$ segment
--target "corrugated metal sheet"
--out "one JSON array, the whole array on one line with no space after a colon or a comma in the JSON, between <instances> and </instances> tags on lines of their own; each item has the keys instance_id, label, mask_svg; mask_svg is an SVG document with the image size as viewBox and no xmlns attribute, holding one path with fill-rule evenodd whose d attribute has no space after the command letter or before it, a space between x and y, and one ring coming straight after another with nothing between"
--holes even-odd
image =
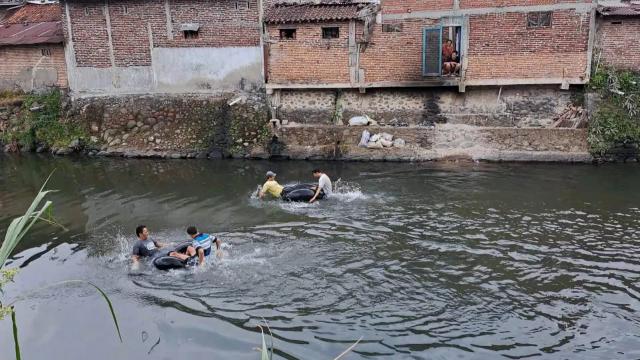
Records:
<instances>
[{"instance_id":1,"label":"corrugated metal sheet","mask_svg":"<svg viewBox=\"0 0 640 360\"><path fill-rule=\"evenodd\" d=\"M602 6L598 7L598 13L603 16L640 16L640 5L631 3L632 4L621 4L621 6Z\"/></svg>"},{"instance_id":2,"label":"corrugated metal sheet","mask_svg":"<svg viewBox=\"0 0 640 360\"><path fill-rule=\"evenodd\" d=\"M17 45L63 43L64 39L61 21L57 21L53 22L43 22L32 24L8 24L0 25L0 46Z\"/></svg>"},{"instance_id":3,"label":"corrugated metal sheet","mask_svg":"<svg viewBox=\"0 0 640 360\"><path fill-rule=\"evenodd\" d=\"M49 22L62 21L62 10L60 4L51 4L47 5L33 4L27 4L8 13L2 22L4 24L32 23Z\"/></svg>"},{"instance_id":4,"label":"corrugated metal sheet","mask_svg":"<svg viewBox=\"0 0 640 360\"><path fill-rule=\"evenodd\" d=\"M265 17L266 23L288 23L309 22L326 21L349 20L358 18L358 13L364 5L348 3L350 4L316 4L288 5L284 4L276 5L267 10Z\"/></svg>"}]
</instances>

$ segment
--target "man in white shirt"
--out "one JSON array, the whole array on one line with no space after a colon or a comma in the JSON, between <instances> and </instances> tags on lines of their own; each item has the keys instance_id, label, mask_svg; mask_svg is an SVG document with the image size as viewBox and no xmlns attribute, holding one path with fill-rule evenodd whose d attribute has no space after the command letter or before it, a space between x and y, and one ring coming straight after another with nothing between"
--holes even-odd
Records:
<instances>
[{"instance_id":1,"label":"man in white shirt","mask_svg":"<svg viewBox=\"0 0 640 360\"><path fill-rule=\"evenodd\" d=\"M330 178L324 173L319 169L314 169L312 172L314 177L319 179L319 181L314 197L308 202L313 203L322 191L325 198L330 197L332 193L332 184Z\"/></svg>"}]
</instances>

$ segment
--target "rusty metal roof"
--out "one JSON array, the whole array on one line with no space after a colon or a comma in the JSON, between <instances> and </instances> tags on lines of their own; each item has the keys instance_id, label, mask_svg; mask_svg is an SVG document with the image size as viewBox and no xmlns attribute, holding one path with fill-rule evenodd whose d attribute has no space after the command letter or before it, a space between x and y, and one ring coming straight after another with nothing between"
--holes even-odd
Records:
<instances>
[{"instance_id":1,"label":"rusty metal roof","mask_svg":"<svg viewBox=\"0 0 640 360\"><path fill-rule=\"evenodd\" d=\"M13 45L18 45L64 43L64 38L62 24L61 20L62 16L60 4L50 4L46 5L34 4L27 4L19 8L13 10L4 18L0 24L0 46Z\"/></svg>"},{"instance_id":2,"label":"rusty metal roof","mask_svg":"<svg viewBox=\"0 0 640 360\"><path fill-rule=\"evenodd\" d=\"M325 3L323 4L277 4L268 9L265 15L265 22L270 23L289 23L334 21L357 19L359 11L363 8L364 4L352 3Z\"/></svg>"},{"instance_id":3,"label":"rusty metal roof","mask_svg":"<svg viewBox=\"0 0 640 360\"><path fill-rule=\"evenodd\" d=\"M41 22L33 24L4 24L0 25L0 46L13 45L17 45L63 43L64 39L61 20L54 22Z\"/></svg>"},{"instance_id":4,"label":"rusty metal roof","mask_svg":"<svg viewBox=\"0 0 640 360\"><path fill-rule=\"evenodd\" d=\"M605 16L640 16L640 4L628 3L622 3L618 6L599 6L597 10L600 15Z\"/></svg>"},{"instance_id":5,"label":"rusty metal roof","mask_svg":"<svg viewBox=\"0 0 640 360\"><path fill-rule=\"evenodd\" d=\"M25 5L11 11L7 15L2 21L3 24L34 23L62 21L62 10L60 4L25 4Z\"/></svg>"}]
</instances>

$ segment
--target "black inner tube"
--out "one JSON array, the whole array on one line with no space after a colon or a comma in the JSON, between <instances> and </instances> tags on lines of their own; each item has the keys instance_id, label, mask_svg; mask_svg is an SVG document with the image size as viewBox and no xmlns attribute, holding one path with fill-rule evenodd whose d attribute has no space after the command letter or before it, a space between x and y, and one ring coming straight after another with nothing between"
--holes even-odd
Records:
<instances>
[{"instance_id":1,"label":"black inner tube","mask_svg":"<svg viewBox=\"0 0 640 360\"><path fill-rule=\"evenodd\" d=\"M314 188L318 185L314 184L295 184L295 185L284 186L281 196L284 201L303 202L307 202L312 199L315 194ZM324 192L321 191L317 198L318 199L324 198Z\"/></svg>"},{"instance_id":2,"label":"black inner tube","mask_svg":"<svg viewBox=\"0 0 640 360\"><path fill-rule=\"evenodd\" d=\"M180 253L185 254L187 247L191 245L191 243L188 242L178 245L172 249L163 252L163 254L154 258L153 263L156 268L160 270L164 270L179 269L187 267L188 260L182 260L175 257L169 256L169 252L170 253L174 251Z\"/></svg>"}]
</instances>

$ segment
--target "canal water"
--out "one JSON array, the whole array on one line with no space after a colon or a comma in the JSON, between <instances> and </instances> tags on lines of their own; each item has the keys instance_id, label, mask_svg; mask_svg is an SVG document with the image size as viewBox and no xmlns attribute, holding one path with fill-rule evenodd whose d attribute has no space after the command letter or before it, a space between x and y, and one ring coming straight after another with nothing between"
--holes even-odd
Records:
<instances>
[{"instance_id":1,"label":"canal water","mask_svg":"<svg viewBox=\"0 0 640 360\"><path fill-rule=\"evenodd\" d=\"M28 206L44 179L55 169L50 185L55 217L67 230L38 223L16 250L8 265L21 269L14 283L5 286L2 302L16 302L19 335L24 359L257 359L261 339L257 325L266 320L274 333L275 359L332 359L358 339L363 340L346 359L516 359L534 357L545 359L635 359L640 358L640 168L636 165L549 165L429 163L423 164L374 163L83 159L25 156L0 158L0 234ZM197 270L160 272L145 264L135 271L130 269L130 254L137 224L147 224L153 238L169 244L186 240L185 228L192 224L224 241L224 256ZM282 183L309 182L312 168L321 167L337 182L337 195L316 204L293 204L258 200L252 195L267 170L274 170ZM119 342L104 300L87 285L54 285L68 279L90 280L110 295L122 329L123 343ZM14 356L10 321L0 321L0 345L3 360Z\"/></svg>"}]
</instances>

